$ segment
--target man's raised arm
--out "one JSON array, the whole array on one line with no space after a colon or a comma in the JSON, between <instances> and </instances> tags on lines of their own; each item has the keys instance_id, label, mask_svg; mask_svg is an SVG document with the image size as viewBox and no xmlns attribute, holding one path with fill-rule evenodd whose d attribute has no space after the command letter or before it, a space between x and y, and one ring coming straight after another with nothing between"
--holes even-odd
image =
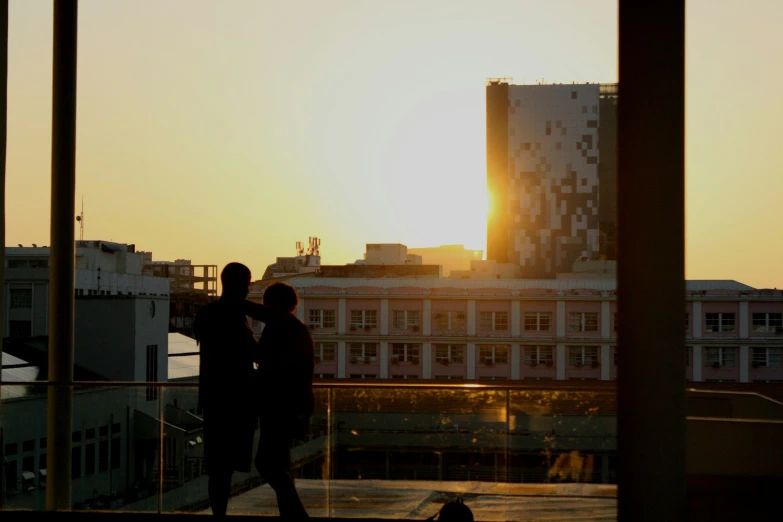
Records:
<instances>
[{"instance_id":1,"label":"man's raised arm","mask_svg":"<svg viewBox=\"0 0 783 522\"><path fill-rule=\"evenodd\" d=\"M245 300L245 311L246 315L256 320L266 323L268 323L272 315L268 307L262 304L254 302L249 300Z\"/></svg>"}]
</instances>

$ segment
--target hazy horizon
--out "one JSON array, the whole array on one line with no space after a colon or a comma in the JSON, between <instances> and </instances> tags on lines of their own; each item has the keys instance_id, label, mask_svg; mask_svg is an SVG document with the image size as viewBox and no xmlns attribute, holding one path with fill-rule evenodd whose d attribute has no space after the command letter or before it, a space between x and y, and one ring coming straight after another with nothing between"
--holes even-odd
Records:
<instances>
[{"instance_id":1,"label":"hazy horizon","mask_svg":"<svg viewBox=\"0 0 783 522\"><path fill-rule=\"evenodd\" d=\"M240 0L220 4L205 0L80 0L79 23L76 210L84 196L86 238L135 244L158 260L190 259L196 264L246 263L257 279L276 257L295 255L295 242L319 236L324 264L343 264L362 258L365 243L402 243L411 248L458 244L486 251L485 81L492 77L511 77L515 83L613 83L617 81L617 2L608 0L535 2L490 0L481 3L438 0L380 3L345 0L284 2ZM783 243L762 225L783 220L783 207L774 200L783 190L783 159L776 153L776 139L783 134L783 101L779 86L783 56L783 3L761 0L742 3L689 0L686 7L686 278L691 279L733 279L759 288L783 288L783 275L778 269ZM6 245L49 245L49 198L51 111L52 2L11 0L9 22L8 119Z\"/></svg>"}]
</instances>

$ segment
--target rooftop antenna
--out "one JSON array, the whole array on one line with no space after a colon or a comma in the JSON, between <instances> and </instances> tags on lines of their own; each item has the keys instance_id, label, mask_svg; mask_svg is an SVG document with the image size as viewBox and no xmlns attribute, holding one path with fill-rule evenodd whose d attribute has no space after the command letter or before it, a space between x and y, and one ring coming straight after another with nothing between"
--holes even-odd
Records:
<instances>
[{"instance_id":1,"label":"rooftop antenna","mask_svg":"<svg viewBox=\"0 0 783 522\"><path fill-rule=\"evenodd\" d=\"M76 221L79 222L80 226L80 241L83 241L84 223L84 212L83 197L82 195L81 208L81 212L80 214L76 216Z\"/></svg>"},{"instance_id":2,"label":"rooftop antenna","mask_svg":"<svg viewBox=\"0 0 783 522\"><path fill-rule=\"evenodd\" d=\"M308 255L320 256L320 252L319 248L321 243L320 239L316 237L309 237L309 247L307 251Z\"/></svg>"},{"instance_id":3,"label":"rooftop antenna","mask_svg":"<svg viewBox=\"0 0 783 522\"><path fill-rule=\"evenodd\" d=\"M297 256L302 256L304 253L304 249L301 241L297 241L296 244L296 248Z\"/></svg>"}]
</instances>

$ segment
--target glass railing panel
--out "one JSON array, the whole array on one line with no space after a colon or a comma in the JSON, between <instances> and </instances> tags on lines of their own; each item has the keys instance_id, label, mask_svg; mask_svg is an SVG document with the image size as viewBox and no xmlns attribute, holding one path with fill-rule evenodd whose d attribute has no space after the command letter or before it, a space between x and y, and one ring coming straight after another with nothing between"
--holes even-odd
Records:
<instances>
[{"instance_id":1,"label":"glass railing panel","mask_svg":"<svg viewBox=\"0 0 783 522\"><path fill-rule=\"evenodd\" d=\"M561 390L511 390L510 395L510 448L512 464L509 473L509 482L530 483L614 483L615 472L612 466L616 453L616 394L612 392Z\"/></svg>"},{"instance_id":2,"label":"glass railing panel","mask_svg":"<svg viewBox=\"0 0 783 522\"><path fill-rule=\"evenodd\" d=\"M507 434L507 392L503 390L487 390L472 388L431 389L420 387L392 388L354 387L333 389L330 503L329 517L425 518L437 512L444 502L460 494L470 495L478 482L498 485L501 495L506 476ZM500 510L505 512L505 503L500 501Z\"/></svg>"}]
</instances>

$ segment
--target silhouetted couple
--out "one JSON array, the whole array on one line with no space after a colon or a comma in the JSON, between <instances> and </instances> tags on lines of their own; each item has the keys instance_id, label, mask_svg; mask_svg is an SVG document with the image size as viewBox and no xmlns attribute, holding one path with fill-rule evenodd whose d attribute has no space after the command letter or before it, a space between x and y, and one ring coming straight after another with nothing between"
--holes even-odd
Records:
<instances>
[{"instance_id":1,"label":"silhouetted couple","mask_svg":"<svg viewBox=\"0 0 783 522\"><path fill-rule=\"evenodd\" d=\"M260 436L255 462L256 468L275 491L281 518L295 520L309 519L296 490L291 468L291 443L306 436L314 406L312 386L313 374L313 341L308 328L294 314L299 301L294 287L280 283L271 284L264 292L262 305L247 300L251 281L251 271L241 263L230 263L221 272L222 294L220 298L202 308L194 320L194 330L200 349L199 406L203 408L205 464L209 476L208 489L213 514L226 515L233 471L250 472L255 426L260 425ZM266 324L257 343L247 320L247 315Z\"/></svg>"}]
</instances>

